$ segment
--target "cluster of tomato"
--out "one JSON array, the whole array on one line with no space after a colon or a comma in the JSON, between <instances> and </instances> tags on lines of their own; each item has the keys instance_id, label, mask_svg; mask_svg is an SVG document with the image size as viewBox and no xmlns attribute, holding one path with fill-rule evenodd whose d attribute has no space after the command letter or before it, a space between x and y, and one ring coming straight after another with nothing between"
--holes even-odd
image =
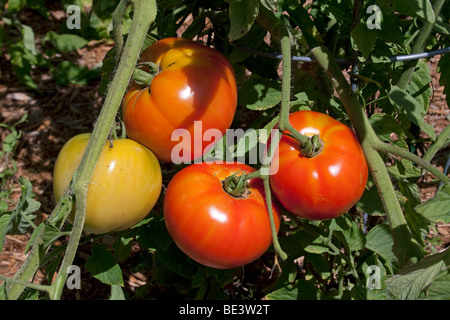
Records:
<instances>
[{"instance_id":1,"label":"cluster of tomato","mask_svg":"<svg viewBox=\"0 0 450 320\"><path fill-rule=\"evenodd\" d=\"M149 85L144 88L132 84L124 97L122 112L128 139L118 139L105 145L97 164L88 189L87 206L84 230L93 233L105 233L127 229L143 219L152 209L160 196L162 185L160 162L170 162L173 148L178 143L171 138L175 129L183 128L194 136L194 121L202 121L202 133L211 128L220 130L223 134L231 126L237 106L237 88L233 68L227 59L214 49L188 39L168 38L156 42L142 53L141 60L153 62L159 69ZM251 167L239 162L229 163L200 162L190 165L181 170L172 178L165 191L163 209L167 230L182 251L197 262L211 267L225 269L244 265L260 257L273 242L263 183L260 178L248 179L243 193L237 196L224 191L224 182L227 177L256 171ZM289 119L294 128L304 135L320 135L324 146L316 157L301 156L299 142L287 134L282 137L272 164L277 167L276 173L270 176L271 188L280 205L274 200L272 211L274 225L278 233L281 221L281 207L306 219L331 219L343 214L359 200L366 185L368 170L360 144L350 128L324 114L310 111L299 111L291 114ZM54 192L56 200L60 199L67 188L86 148L90 134L81 134L68 141L58 155L54 172ZM193 140L190 148L182 150L190 155L191 160L198 159L212 143L208 141L196 148Z\"/></svg>"}]
</instances>

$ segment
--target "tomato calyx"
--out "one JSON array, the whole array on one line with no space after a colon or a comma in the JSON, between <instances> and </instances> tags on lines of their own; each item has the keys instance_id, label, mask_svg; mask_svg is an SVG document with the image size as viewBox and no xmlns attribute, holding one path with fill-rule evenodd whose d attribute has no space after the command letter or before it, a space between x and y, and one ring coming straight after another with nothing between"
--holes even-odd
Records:
<instances>
[{"instance_id":1,"label":"tomato calyx","mask_svg":"<svg viewBox=\"0 0 450 320\"><path fill-rule=\"evenodd\" d=\"M283 134L290 137L296 140L299 144L300 154L305 157L309 158L313 158L320 154L323 149L324 145L324 143L322 139L320 139L320 135L315 135L308 137L302 135L298 132L295 132L298 134L285 133Z\"/></svg>"},{"instance_id":2,"label":"tomato calyx","mask_svg":"<svg viewBox=\"0 0 450 320\"><path fill-rule=\"evenodd\" d=\"M154 77L158 74L159 70L159 68L155 63L147 61L148 62L145 62L139 63L133 72L133 76L132 77L135 82L141 87L145 87L149 86Z\"/></svg>"},{"instance_id":3,"label":"tomato calyx","mask_svg":"<svg viewBox=\"0 0 450 320\"><path fill-rule=\"evenodd\" d=\"M324 143L322 139L320 139L320 135L314 135L310 137L309 137L307 141L307 143L301 143L300 148L300 153L304 156L310 158L316 157L316 156L320 154L323 149L324 145Z\"/></svg>"},{"instance_id":4,"label":"tomato calyx","mask_svg":"<svg viewBox=\"0 0 450 320\"><path fill-rule=\"evenodd\" d=\"M245 197L247 190L247 182L246 175L244 174L237 176L238 172L224 179L222 183L223 183L223 188L225 192L236 198L240 198Z\"/></svg>"}]
</instances>

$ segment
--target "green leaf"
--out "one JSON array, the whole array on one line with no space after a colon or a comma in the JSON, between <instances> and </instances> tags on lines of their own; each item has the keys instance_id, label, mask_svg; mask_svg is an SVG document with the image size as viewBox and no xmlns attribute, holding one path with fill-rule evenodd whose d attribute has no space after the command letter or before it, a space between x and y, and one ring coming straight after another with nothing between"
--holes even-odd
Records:
<instances>
[{"instance_id":1,"label":"green leaf","mask_svg":"<svg viewBox=\"0 0 450 320\"><path fill-rule=\"evenodd\" d=\"M336 231L337 232L341 232L344 237L338 235L341 241L347 244L349 249L353 251L358 251L364 248L366 240L363 232L361 228L354 220L348 219L344 216L342 216L332 220L329 227L333 232L334 235Z\"/></svg>"},{"instance_id":2,"label":"green leaf","mask_svg":"<svg viewBox=\"0 0 450 320\"><path fill-rule=\"evenodd\" d=\"M432 95L432 90L430 84L432 80L431 77L431 73L428 64L425 60L418 60L416 68L406 89L411 96L421 104L426 113L430 103L430 99Z\"/></svg>"},{"instance_id":3,"label":"green leaf","mask_svg":"<svg viewBox=\"0 0 450 320\"><path fill-rule=\"evenodd\" d=\"M443 222L444 223L450 223L450 184L445 182L438 190L433 198L428 200L425 202L420 204L415 207L415 211L433 223Z\"/></svg>"},{"instance_id":4,"label":"green leaf","mask_svg":"<svg viewBox=\"0 0 450 320\"><path fill-rule=\"evenodd\" d=\"M54 77L56 81L59 85L65 86L71 84L77 84L84 85L88 84L92 80L98 78L100 75L100 69L96 68L92 70L84 66L80 66L69 61L64 61L59 64L54 72Z\"/></svg>"},{"instance_id":5,"label":"green leaf","mask_svg":"<svg viewBox=\"0 0 450 320\"><path fill-rule=\"evenodd\" d=\"M258 14L259 10L259 0L226 0L229 4L230 29L228 35L229 41L235 41L239 39L245 35L249 31L253 24Z\"/></svg>"},{"instance_id":6,"label":"green leaf","mask_svg":"<svg viewBox=\"0 0 450 320\"><path fill-rule=\"evenodd\" d=\"M155 252L154 257L155 265L162 266L167 270L169 270L187 279L192 279L194 275L194 266L190 263L190 259L173 243L166 251L158 250Z\"/></svg>"},{"instance_id":7,"label":"green leaf","mask_svg":"<svg viewBox=\"0 0 450 320\"><path fill-rule=\"evenodd\" d=\"M374 186L370 189L365 191L359 201L356 205L360 210L369 215L374 216L385 216L385 211L380 195L376 186Z\"/></svg>"},{"instance_id":8,"label":"green leaf","mask_svg":"<svg viewBox=\"0 0 450 320\"><path fill-rule=\"evenodd\" d=\"M250 77L240 89L238 93L238 104L244 106L249 109L254 110L264 110L269 109L277 105L281 100L281 85L279 81L255 76Z\"/></svg>"},{"instance_id":9,"label":"green leaf","mask_svg":"<svg viewBox=\"0 0 450 320\"><path fill-rule=\"evenodd\" d=\"M317 241L317 244L311 244L304 248L305 251L309 253L315 254L319 254L320 255L331 251L329 249L326 245L319 243L319 241Z\"/></svg>"},{"instance_id":10,"label":"green leaf","mask_svg":"<svg viewBox=\"0 0 450 320\"><path fill-rule=\"evenodd\" d=\"M7 213L2 213L4 214L0 215L0 248L3 248L4 241L7 234L9 223L11 218L11 214Z\"/></svg>"},{"instance_id":11,"label":"green leaf","mask_svg":"<svg viewBox=\"0 0 450 320\"><path fill-rule=\"evenodd\" d=\"M293 286L289 285L274 291L266 295L264 299L271 300L319 300L319 292L317 287L311 281L303 280L298 280Z\"/></svg>"},{"instance_id":12,"label":"green leaf","mask_svg":"<svg viewBox=\"0 0 450 320\"><path fill-rule=\"evenodd\" d=\"M370 250L377 254L385 260L386 264L392 274L393 273L396 267L397 260L393 252L393 247L394 243L390 229L388 225L384 224L376 225L376 226L370 230L366 237L366 242L365 247Z\"/></svg>"},{"instance_id":13,"label":"green leaf","mask_svg":"<svg viewBox=\"0 0 450 320\"><path fill-rule=\"evenodd\" d=\"M111 285L111 294L109 300L126 300L124 293L121 286L119 285Z\"/></svg>"},{"instance_id":14,"label":"green leaf","mask_svg":"<svg viewBox=\"0 0 450 320\"><path fill-rule=\"evenodd\" d=\"M387 167L389 174L398 179L409 178L416 178L421 176L422 174L421 170L418 168L413 166L411 161L403 159L399 161L395 159L393 164Z\"/></svg>"},{"instance_id":15,"label":"green leaf","mask_svg":"<svg viewBox=\"0 0 450 320\"><path fill-rule=\"evenodd\" d=\"M40 207L40 203L32 198L32 191L33 187L30 181L23 177L19 177L19 183L22 193L20 199L18 203L14 209L9 215L8 230L8 234L24 234L29 231L32 226L32 222L36 217L35 213Z\"/></svg>"},{"instance_id":16,"label":"green leaf","mask_svg":"<svg viewBox=\"0 0 450 320\"><path fill-rule=\"evenodd\" d=\"M56 49L61 52L69 52L84 47L88 42L87 40L77 35L73 34L58 34L54 31L50 31L44 36L43 43L47 42L47 41L51 42Z\"/></svg>"},{"instance_id":17,"label":"green leaf","mask_svg":"<svg viewBox=\"0 0 450 320\"><path fill-rule=\"evenodd\" d=\"M389 96L390 101L406 114L407 119L414 123L430 136L432 140L435 140L436 136L433 126L432 126L424 121L424 116L426 112L421 104L413 97L406 91L402 89L397 86L392 86Z\"/></svg>"},{"instance_id":18,"label":"green leaf","mask_svg":"<svg viewBox=\"0 0 450 320\"><path fill-rule=\"evenodd\" d=\"M301 31L301 35L304 37L309 48L313 48L318 45L324 42L311 17L306 9L302 3L296 3L296 6L294 8L288 7L287 9L290 19L298 26Z\"/></svg>"},{"instance_id":19,"label":"green leaf","mask_svg":"<svg viewBox=\"0 0 450 320\"><path fill-rule=\"evenodd\" d=\"M425 293L420 296L420 299L435 300L450 300L450 268L441 272L434 278L432 282L429 286L425 291Z\"/></svg>"},{"instance_id":20,"label":"green leaf","mask_svg":"<svg viewBox=\"0 0 450 320\"><path fill-rule=\"evenodd\" d=\"M406 149L407 145L405 141L406 135L399 123L394 119L391 115L383 113L376 113L370 117L369 121L379 139L395 144ZM393 139L392 134L395 133L396 139Z\"/></svg>"},{"instance_id":21,"label":"green leaf","mask_svg":"<svg viewBox=\"0 0 450 320\"><path fill-rule=\"evenodd\" d=\"M450 265L450 251L447 247L445 251L425 257L416 264L406 267L398 274L386 280L386 288L389 295L393 298L403 300L413 300L417 299L425 288L432 283L435 276L436 276Z\"/></svg>"},{"instance_id":22,"label":"green leaf","mask_svg":"<svg viewBox=\"0 0 450 320\"><path fill-rule=\"evenodd\" d=\"M400 13L407 15L413 16L417 16L422 19L431 23L434 23L436 19L431 2L428 0L397 0L393 2L396 10Z\"/></svg>"},{"instance_id":23,"label":"green leaf","mask_svg":"<svg viewBox=\"0 0 450 320\"><path fill-rule=\"evenodd\" d=\"M32 54L37 56L38 52L36 48L34 32L33 32L32 28L26 25L22 25L22 34L23 38L24 48Z\"/></svg>"},{"instance_id":24,"label":"green leaf","mask_svg":"<svg viewBox=\"0 0 450 320\"><path fill-rule=\"evenodd\" d=\"M377 32L373 30L369 30L366 25L367 24L359 23L351 30L351 38L350 36L352 46L354 50L360 51L364 58L367 59L369 56L376 41L378 37Z\"/></svg>"},{"instance_id":25,"label":"green leaf","mask_svg":"<svg viewBox=\"0 0 450 320\"><path fill-rule=\"evenodd\" d=\"M14 72L20 81L29 87L36 90L38 87L36 83L31 76L31 67L32 65L29 60L29 56L26 51L23 45L23 41L12 44L8 47L8 51L11 56L11 65L13 66Z\"/></svg>"},{"instance_id":26,"label":"green leaf","mask_svg":"<svg viewBox=\"0 0 450 320\"><path fill-rule=\"evenodd\" d=\"M92 256L87 259L85 266L92 274L92 275L103 283L111 285L123 285L123 278L121 269L117 262L114 258L111 252L108 251L105 245L94 245L91 250Z\"/></svg>"},{"instance_id":27,"label":"green leaf","mask_svg":"<svg viewBox=\"0 0 450 320\"><path fill-rule=\"evenodd\" d=\"M25 0L8 0L8 11L10 11L12 13L16 13L22 9L26 4L28 2Z\"/></svg>"}]
</instances>

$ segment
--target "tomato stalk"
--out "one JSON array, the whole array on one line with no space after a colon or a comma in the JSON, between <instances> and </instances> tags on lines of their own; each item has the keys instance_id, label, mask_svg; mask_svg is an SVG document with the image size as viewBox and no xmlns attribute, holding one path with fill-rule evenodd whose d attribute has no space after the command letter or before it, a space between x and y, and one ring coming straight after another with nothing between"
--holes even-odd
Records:
<instances>
[{"instance_id":1,"label":"tomato stalk","mask_svg":"<svg viewBox=\"0 0 450 320\"><path fill-rule=\"evenodd\" d=\"M287 131L289 135L296 139L300 144L300 151L303 156L308 157L313 157L318 155L322 149L323 145L323 141L316 135L309 137L302 134L295 129L289 122L290 105L291 67L291 46L292 40L291 35L284 24L269 10L263 6L260 6L260 12L256 20L261 23L271 34L274 38L280 42L282 54L282 95L278 127L281 132Z\"/></svg>"},{"instance_id":2,"label":"tomato stalk","mask_svg":"<svg viewBox=\"0 0 450 320\"><path fill-rule=\"evenodd\" d=\"M138 64L133 73L133 79L139 86L144 87L148 87L153 79L155 77L159 70L158 66L155 63L146 61L148 62L143 62ZM147 67L146 70L141 69L141 67Z\"/></svg>"},{"instance_id":3,"label":"tomato stalk","mask_svg":"<svg viewBox=\"0 0 450 320\"><path fill-rule=\"evenodd\" d=\"M411 51L411 55L412 54L423 52L428 42L428 40L434 26L434 22L426 20L422 27L417 39ZM397 86L402 89L405 89L409 83L414 72L416 65L419 60L412 60L406 64L405 69L399 78L397 82ZM441 10L446 0L437 0L433 2L433 10L436 18L438 17Z\"/></svg>"},{"instance_id":4,"label":"tomato stalk","mask_svg":"<svg viewBox=\"0 0 450 320\"><path fill-rule=\"evenodd\" d=\"M247 181L248 179L245 174L240 174L242 175L237 176L237 173L234 174L226 178L223 183L224 189L226 192L232 196L237 198L242 196L246 193L245 192L247 185Z\"/></svg>"},{"instance_id":5,"label":"tomato stalk","mask_svg":"<svg viewBox=\"0 0 450 320\"><path fill-rule=\"evenodd\" d=\"M126 43L121 54L117 70L108 90L108 93L84 155L79 167L76 172L74 179L74 191L76 199L76 212L73 227L67 249L50 296L51 299L59 299L67 277L66 270L73 262L81 235L84 223L87 203L87 192L89 183L102 149L106 141L119 108L124 94L131 77L149 26L156 16L156 5L155 1L137 0L133 2L135 12Z\"/></svg>"},{"instance_id":6,"label":"tomato stalk","mask_svg":"<svg viewBox=\"0 0 450 320\"><path fill-rule=\"evenodd\" d=\"M325 70L344 106L348 114L363 148L368 164L373 176L389 220L391 230L394 240L394 251L399 261L400 267L412 262L416 262L424 256L421 248L415 240L408 226L385 164L377 150L376 147L380 147L380 142L368 120L357 98L353 92L339 67L333 59L326 48L313 48L312 53L321 67Z\"/></svg>"}]
</instances>

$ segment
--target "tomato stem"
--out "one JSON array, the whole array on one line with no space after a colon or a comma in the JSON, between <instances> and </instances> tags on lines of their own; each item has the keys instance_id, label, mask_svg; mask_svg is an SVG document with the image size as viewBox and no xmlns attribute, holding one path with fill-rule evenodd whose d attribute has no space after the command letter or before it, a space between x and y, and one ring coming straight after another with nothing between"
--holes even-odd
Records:
<instances>
[{"instance_id":1,"label":"tomato stem","mask_svg":"<svg viewBox=\"0 0 450 320\"><path fill-rule=\"evenodd\" d=\"M266 175L262 177L263 182L265 191L266 202L269 215L269 219L271 228L272 237L272 241L275 252L279 255L282 260L286 260L287 259L287 255L283 250L278 240L278 236L277 232L273 215L272 199L270 186L269 177L270 176Z\"/></svg>"},{"instance_id":2,"label":"tomato stem","mask_svg":"<svg viewBox=\"0 0 450 320\"><path fill-rule=\"evenodd\" d=\"M421 247L415 240L407 223L385 164L376 148L381 143L373 129L357 98L353 92L339 67L331 56L326 48L316 47L311 52L319 64L325 71L331 81L349 116L365 154L370 169L384 206L390 225L391 231L394 241L394 252L398 259L401 268L405 264L417 262L423 255Z\"/></svg>"},{"instance_id":3,"label":"tomato stem","mask_svg":"<svg viewBox=\"0 0 450 320\"><path fill-rule=\"evenodd\" d=\"M76 212L72 230L66 252L60 267L60 271L55 282L59 284L64 283L67 277L66 270L73 262L78 246L79 240L81 236L84 224L87 202L87 194L88 186L98 159L112 127L116 115L121 104L122 99L132 75L137 60L146 35L150 25L156 16L156 4L155 0L150 1L146 0L136 0L134 3L134 14L127 40L122 52L117 70L108 90L108 93L85 152L79 167L76 171L74 180L74 189L76 200ZM59 285L53 295L53 299L59 299L64 286Z\"/></svg>"},{"instance_id":4,"label":"tomato stem","mask_svg":"<svg viewBox=\"0 0 450 320\"><path fill-rule=\"evenodd\" d=\"M239 172L236 173L226 178L223 183L224 189L227 193L234 197L238 198L243 196L245 193L247 186L247 179L245 174L242 174L238 176L237 175Z\"/></svg>"},{"instance_id":5,"label":"tomato stem","mask_svg":"<svg viewBox=\"0 0 450 320\"><path fill-rule=\"evenodd\" d=\"M269 10L263 6L260 6L260 11L257 19L271 34L276 40L280 41L282 54L282 94L278 127L284 134L288 134L299 142L301 154L306 157L313 157L318 155L323 147L323 141L317 136L309 137L298 132L289 122L290 107L291 65L291 51L292 37L284 24Z\"/></svg>"},{"instance_id":6,"label":"tomato stem","mask_svg":"<svg viewBox=\"0 0 450 320\"><path fill-rule=\"evenodd\" d=\"M120 57L122 53L123 47L123 37L121 25L122 21L122 19L128 6L131 2L131 0L121 0L118 5L113 15L113 20L112 18L114 36L116 55L116 57Z\"/></svg>"},{"instance_id":7,"label":"tomato stem","mask_svg":"<svg viewBox=\"0 0 450 320\"><path fill-rule=\"evenodd\" d=\"M134 70L132 78L139 86L144 87L148 87L153 79L156 75L159 72L158 67L155 63L151 62L142 62L144 63L139 63L137 67ZM147 67L149 68L142 69L140 68L143 67Z\"/></svg>"}]
</instances>

